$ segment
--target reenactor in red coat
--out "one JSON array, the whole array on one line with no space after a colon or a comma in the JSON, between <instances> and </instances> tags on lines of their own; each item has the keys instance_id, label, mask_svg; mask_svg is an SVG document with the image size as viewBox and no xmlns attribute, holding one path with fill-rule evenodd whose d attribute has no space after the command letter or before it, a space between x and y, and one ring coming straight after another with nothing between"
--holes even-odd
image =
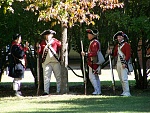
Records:
<instances>
[{"instance_id":1,"label":"reenactor in red coat","mask_svg":"<svg viewBox=\"0 0 150 113\"><path fill-rule=\"evenodd\" d=\"M46 30L41 33L41 36L45 38L40 44L41 45L37 45L39 48L37 52L42 55L42 65L43 69L44 83L44 94L42 95L48 95L49 93L50 81L52 72L53 72L56 79L57 88L56 93L60 93L61 81L61 68L59 60L58 62L59 56L59 51L61 47L61 42L52 36L57 33L56 32L52 30Z\"/></svg>"},{"instance_id":2,"label":"reenactor in red coat","mask_svg":"<svg viewBox=\"0 0 150 113\"><path fill-rule=\"evenodd\" d=\"M85 55L87 55L88 60L89 74L89 78L94 88L94 92L91 94L96 95L100 95L101 93L101 89L100 80L98 75L100 72L100 66L101 65L97 64L97 58L98 54L97 54L99 50L101 50L100 46L100 42L97 40L98 34L98 30L94 30L88 29L86 31L88 34L88 39L90 40L89 49L88 47L88 52L86 53L84 52L80 54Z\"/></svg>"},{"instance_id":3,"label":"reenactor in red coat","mask_svg":"<svg viewBox=\"0 0 150 113\"><path fill-rule=\"evenodd\" d=\"M121 31L119 31L114 35L113 39L118 41L118 44L115 46L113 56L116 57L117 61L117 70L120 81L122 85L123 92L122 92L121 96L131 96L129 87L128 78L128 72L129 74L128 66L127 64L129 60L131 57L131 49L130 45L125 41L128 40L128 36Z\"/></svg>"}]
</instances>

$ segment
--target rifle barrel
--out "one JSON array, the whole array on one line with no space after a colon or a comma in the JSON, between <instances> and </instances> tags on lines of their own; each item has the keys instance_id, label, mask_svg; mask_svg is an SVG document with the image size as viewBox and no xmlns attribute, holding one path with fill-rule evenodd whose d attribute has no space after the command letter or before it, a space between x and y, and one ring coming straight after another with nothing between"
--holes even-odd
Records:
<instances>
[{"instance_id":1,"label":"rifle barrel","mask_svg":"<svg viewBox=\"0 0 150 113\"><path fill-rule=\"evenodd\" d=\"M83 65L82 63L83 67L83 73L85 86L85 96L86 94L86 80L85 69L84 64L85 66L84 61L84 56L82 54L82 61ZM82 52L84 52L83 49L83 44L81 39L81 48Z\"/></svg>"}]
</instances>

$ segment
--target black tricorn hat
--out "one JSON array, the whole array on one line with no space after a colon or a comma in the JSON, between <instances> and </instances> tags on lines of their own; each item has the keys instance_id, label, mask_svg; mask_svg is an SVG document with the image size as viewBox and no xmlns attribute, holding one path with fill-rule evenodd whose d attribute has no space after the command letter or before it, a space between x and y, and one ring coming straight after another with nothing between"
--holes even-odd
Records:
<instances>
[{"instance_id":1,"label":"black tricorn hat","mask_svg":"<svg viewBox=\"0 0 150 113\"><path fill-rule=\"evenodd\" d=\"M128 40L129 39L127 35L123 32L122 31L118 31L113 37L113 40L117 40L117 36L121 36Z\"/></svg>"},{"instance_id":2,"label":"black tricorn hat","mask_svg":"<svg viewBox=\"0 0 150 113\"><path fill-rule=\"evenodd\" d=\"M90 34L92 34L96 36L99 34L98 30L97 29L93 30L89 29L86 29L86 32Z\"/></svg>"},{"instance_id":3,"label":"black tricorn hat","mask_svg":"<svg viewBox=\"0 0 150 113\"><path fill-rule=\"evenodd\" d=\"M40 35L42 36L50 34L55 34L57 33L53 30L47 29L49 30L44 30Z\"/></svg>"},{"instance_id":4,"label":"black tricorn hat","mask_svg":"<svg viewBox=\"0 0 150 113\"><path fill-rule=\"evenodd\" d=\"M18 39L21 35L22 34L18 34L18 33L14 35L13 36L13 40L14 40Z\"/></svg>"}]
</instances>

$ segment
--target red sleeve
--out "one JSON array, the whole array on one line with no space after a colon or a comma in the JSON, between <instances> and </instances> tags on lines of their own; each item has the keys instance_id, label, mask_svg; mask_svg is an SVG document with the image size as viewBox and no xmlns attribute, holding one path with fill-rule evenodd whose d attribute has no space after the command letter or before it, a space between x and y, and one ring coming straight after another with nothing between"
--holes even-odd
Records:
<instances>
[{"instance_id":1,"label":"red sleeve","mask_svg":"<svg viewBox=\"0 0 150 113\"><path fill-rule=\"evenodd\" d=\"M97 41L93 41L90 45L89 49L91 50L88 52L88 57L92 57L97 56L97 53L100 48L100 46L98 42Z\"/></svg>"},{"instance_id":2,"label":"red sleeve","mask_svg":"<svg viewBox=\"0 0 150 113\"><path fill-rule=\"evenodd\" d=\"M54 38L55 42L56 43L58 48L61 48L61 42L58 40Z\"/></svg>"}]
</instances>

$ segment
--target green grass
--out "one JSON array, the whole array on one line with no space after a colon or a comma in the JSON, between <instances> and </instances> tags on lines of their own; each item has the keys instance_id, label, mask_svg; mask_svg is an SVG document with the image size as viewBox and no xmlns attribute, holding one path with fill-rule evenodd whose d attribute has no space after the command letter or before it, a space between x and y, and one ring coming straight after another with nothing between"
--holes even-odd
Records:
<instances>
[{"instance_id":1,"label":"green grass","mask_svg":"<svg viewBox=\"0 0 150 113\"><path fill-rule=\"evenodd\" d=\"M26 96L21 98L15 97L9 96L11 97L0 97L0 113L46 113L50 112L55 113L117 113L115 112L124 113L146 113L150 112L150 90L139 90L132 88L132 96L130 97L123 97L115 95L115 96L104 95L100 96L84 95L67 94L61 95L52 95L44 97L42 96ZM102 87L108 86L111 85L111 81L102 81ZM73 86L78 85L83 83L70 83L70 87L71 85ZM135 81L130 81L130 85L134 85ZM119 82L116 82L116 87L119 87ZM103 91L105 95L106 90L103 90ZM26 85L33 85L28 83L27 83ZM3 83L3 85L7 85L5 84ZM51 85L55 85L54 83Z\"/></svg>"},{"instance_id":2,"label":"green grass","mask_svg":"<svg viewBox=\"0 0 150 113\"><path fill-rule=\"evenodd\" d=\"M129 97L109 96L94 96L74 95L62 95L60 96L56 95L52 95L54 96L44 97L25 97L21 98L11 97L2 98L0 99L1 105L0 103L1 113L27 113L25 112L32 113L44 113L48 112L63 113L69 112L72 113L76 112L77 113L81 113L79 112L86 113L90 113L94 112L97 113L109 112L113 113L117 112L126 113L131 113L140 112L138 113L150 112L150 97L134 97L136 96Z\"/></svg>"}]
</instances>

